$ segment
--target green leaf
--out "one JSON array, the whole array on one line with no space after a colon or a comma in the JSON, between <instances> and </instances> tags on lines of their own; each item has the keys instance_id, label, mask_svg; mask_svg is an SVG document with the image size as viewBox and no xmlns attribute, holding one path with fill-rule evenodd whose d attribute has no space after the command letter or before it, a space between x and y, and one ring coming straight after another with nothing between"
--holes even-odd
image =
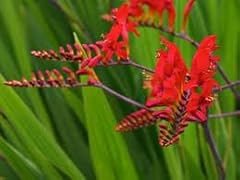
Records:
<instances>
[{"instance_id":1,"label":"green leaf","mask_svg":"<svg viewBox=\"0 0 240 180\"><path fill-rule=\"evenodd\" d=\"M37 168L35 164L25 157L18 151L4 140L1 136L0 138L0 152L13 168L18 175L21 179L34 179L41 178L41 171Z\"/></svg>"},{"instance_id":2,"label":"green leaf","mask_svg":"<svg viewBox=\"0 0 240 180\"><path fill-rule=\"evenodd\" d=\"M138 177L133 163L127 148L126 144L123 139L122 135L115 131L114 132L114 127L116 124L116 120L113 114L110 106L104 94L101 90L97 89L90 88L88 89L83 89L84 105L87 123L88 136L90 145L90 150L94 165L96 175L98 179L138 179Z\"/></svg>"},{"instance_id":3,"label":"green leaf","mask_svg":"<svg viewBox=\"0 0 240 180\"><path fill-rule=\"evenodd\" d=\"M51 164L55 166L61 170L70 177L73 178L84 179L82 173L78 169L67 156L64 152L59 146L53 138L48 130L41 125L34 115L11 88L4 86L0 86L0 106L6 115L9 119L11 123L15 128L17 132L20 136L26 142L24 142L30 151L31 151L30 147L35 147L37 151L36 152L32 151L32 155L36 157L41 153ZM0 84L4 81L2 77L0 77Z\"/></svg>"}]
</instances>

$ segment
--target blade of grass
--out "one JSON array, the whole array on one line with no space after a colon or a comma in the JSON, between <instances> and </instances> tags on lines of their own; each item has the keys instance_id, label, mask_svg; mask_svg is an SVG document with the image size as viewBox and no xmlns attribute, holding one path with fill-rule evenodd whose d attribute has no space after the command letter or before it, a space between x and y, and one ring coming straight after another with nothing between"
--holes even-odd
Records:
<instances>
[{"instance_id":1,"label":"blade of grass","mask_svg":"<svg viewBox=\"0 0 240 180\"><path fill-rule=\"evenodd\" d=\"M32 113L20 99L11 88L0 86L0 106L6 115L14 126L19 135L21 135L26 141L28 140L29 147L34 147L38 148L41 153L46 156L47 154L47 159L55 166L68 175L68 176L73 178L84 179L83 175L62 150L47 130L47 129L43 127ZM3 77L0 78L0 83L3 83Z\"/></svg>"},{"instance_id":2,"label":"blade of grass","mask_svg":"<svg viewBox=\"0 0 240 180\"><path fill-rule=\"evenodd\" d=\"M22 154L9 144L0 136L0 151L3 156L4 154L4 159L5 157L7 162L8 161L11 166L15 171L20 178L23 179L32 179L41 178L41 173L39 169L29 160L22 155Z\"/></svg>"},{"instance_id":3,"label":"blade of grass","mask_svg":"<svg viewBox=\"0 0 240 180\"><path fill-rule=\"evenodd\" d=\"M24 18L23 17L20 11L21 3L20 4L16 3L11 0L7 1L1 1L0 6L0 13L4 21L3 21L6 27L6 29L9 35L9 37L11 44L12 49L12 53L15 57L21 73L30 73L31 71L31 65L30 60L28 54L28 46L26 42L26 38L27 34L26 33L24 21L20 18ZM50 121L46 111L42 102L37 92L33 92L35 93L32 93L28 96L31 101L33 107L43 123L44 123L46 127L50 130L52 129ZM11 69L11 71L15 71L15 69Z\"/></svg>"},{"instance_id":4,"label":"blade of grass","mask_svg":"<svg viewBox=\"0 0 240 180\"><path fill-rule=\"evenodd\" d=\"M112 113L112 111L105 96L101 90L97 89L90 88L88 89L83 89L84 104L84 108L86 116L89 142L90 144L90 150L92 157L97 178L100 179L138 179L134 166L126 146L120 134L114 131L115 119Z\"/></svg>"}]
</instances>

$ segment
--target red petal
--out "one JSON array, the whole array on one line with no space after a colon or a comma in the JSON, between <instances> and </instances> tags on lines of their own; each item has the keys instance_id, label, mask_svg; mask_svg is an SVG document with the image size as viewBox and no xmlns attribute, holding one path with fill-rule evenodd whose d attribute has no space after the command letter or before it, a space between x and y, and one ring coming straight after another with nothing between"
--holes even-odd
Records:
<instances>
[{"instance_id":1,"label":"red petal","mask_svg":"<svg viewBox=\"0 0 240 180\"><path fill-rule=\"evenodd\" d=\"M201 81L207 78L212 78L212 77L214 74L216 68L216 64L215 63L220 59L217 57L212 55L213 52L218 48L216 44L215 45L216 40L216 36L208 36L201 42L198 49L193 58L192 66L191 71L191 78L194 79L201 84L202 83Z\"/></svg>"},{"instance_id":2,"label":"red petal","mask_svg":"<svg viewBox=\"0 0 240 180\"><path fill-rule=\"evenodd\" d=\"M116 24L117 25L113 25L110 31L105 37L106 40L111 41L117 41L121 33L121 26Z\"/></svg>"},{"instance_id":3,"label":"red petal","mask_svg":"<svg viewBox=\"0 0 240 180\"><path fill-rule=\"evenodd\" d=\"M129 6L126 4L124 4L118 8L115 14L117 22L120 24L124 24L126 23L129 12Z\"/></svg>"},{"instance_id":4,"label":"red petal","mask_svg":"<svg viewBox=\"0 0 240 180\"><path fill-rule=\"evenodd\" d=\"M173 105L177 100L178 102L178 97L181 92L182 87L185 82L185 78L187 71L187 70L186 66L176 45L173 43L162 37L161 36L161 41L166 45L167 49L158 51L157 58L157 63L156 67L155 72L152 76L151 84L150 85L151 93L147 103L148 106L161 105Z\"/></svg>"}]
</instances>

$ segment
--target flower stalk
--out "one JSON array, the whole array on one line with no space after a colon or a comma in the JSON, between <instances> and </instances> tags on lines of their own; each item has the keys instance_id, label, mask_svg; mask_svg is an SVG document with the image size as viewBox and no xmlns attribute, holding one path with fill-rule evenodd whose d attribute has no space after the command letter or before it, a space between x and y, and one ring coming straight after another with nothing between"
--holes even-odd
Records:
<instances>
[{"instance_id":1,"label":"flower stalk","mask_svg":"<svg viewBox=\"0 0 240 180\"><path fill-rule=\"evenodd\" d=\"M203 123L202 125L204 132L204 133L206 137L206 141L208 142L209 146L210 149L214 158L216 165L219 177L220 180L224 180L225 178L225 172L221 158L216 146L214 142L214 140L211 132L208 125L208 122Z\"/></svg>"},{"instance_id":2,"label":"flower stalk","mask_svg":"<svg viewBox=\"0 0 240 180\"><path fill-rule=\"evenodd\" d=\"M101 83L97 84L95 86L100 88L112 95L126 102L139 108L141 108L151 111L151 109L140 103L134 100L119 93L113 90L107 86Z\"/></svg>"},{"instance_id":3,"label":"flower stalk","mask_svg":"<svg viewBox=\"0 0 240 180\"><path fill-rule=\"evenodd\" d=\"M211 114L210 113L209 118L214 119L225 118L226 117L239 116L240 118L240 111L239 110L234 112L230 112L219 114Z\"/></svg>"}]
</instances>

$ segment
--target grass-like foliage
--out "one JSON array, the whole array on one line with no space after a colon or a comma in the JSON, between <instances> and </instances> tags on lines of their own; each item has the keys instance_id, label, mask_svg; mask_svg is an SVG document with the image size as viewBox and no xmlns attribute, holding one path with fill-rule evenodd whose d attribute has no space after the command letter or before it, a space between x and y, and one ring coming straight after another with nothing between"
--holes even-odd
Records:
<instances>
[{"instance_id":1,"label":"grass-like foliage","mask_svg":"<svg viewBox=\"0 0 240 180\"><path fill-rule=\"evenodd\" d=\"M240 4L238 0L198 0L194 1L180 0L174 0L175 12L170 5L158 23L153 23L157 19L150 19L149 15L136 18L132 25L129 21L128 28L133 34L123 35L121 44L107 43L103 40L115 34L105 36L116 19L109 14L114 7L118 7L124 2L119 0L43 0L39 1L25 0L1 0L0 5L0 20L1 24L0 37L0 179L91 179L110 180L119 179L123 180L154 179L186 180L195 179L240 179L239 157L240 149L238 134L240 126L239 109L239 64L239 47L240 35L239 10ZM160 36L167 37L161 42L168 46L175 46L170 43L175 42L184 61L184 66L190 67L192 63L192 58L203 38L214 33L217 37L217 43L220 47L215 54L222 58L213 69L217 71L216 78L220 86L216 86L212 91L216 95L207 115L209 119L202 115L196 116L204 122L186 124L181 122L185 117L187 109L181 109L181 104L188 103L191 95L182 91L181 98L175 108L182 110L172 112L176 121L171 130L176 133L171 133L164 124L140 129L133 132L121 133L116 131L124 131L135 129L143 125L138 120L147 125L154 123L158 120L152 112L157 110L145 102L149 94L141 87L149 86L148 82L155 70L157 62L156 51L161 48L160 54L167 53L160 43ZM52 87L44 89L30 88L23 89L17 87ZM23 76L27 77L21 80L5 81L11 79L18 79ZM188 1L188 9L183 9ZM16 86L14 89L5 85ZM162 135L164 139L157 140ZM164 118L165 114L158 116ZM125 119L119 124L120 119ZM169 131L164 135L165 130Z\"/></svg>"}]
</instances>

